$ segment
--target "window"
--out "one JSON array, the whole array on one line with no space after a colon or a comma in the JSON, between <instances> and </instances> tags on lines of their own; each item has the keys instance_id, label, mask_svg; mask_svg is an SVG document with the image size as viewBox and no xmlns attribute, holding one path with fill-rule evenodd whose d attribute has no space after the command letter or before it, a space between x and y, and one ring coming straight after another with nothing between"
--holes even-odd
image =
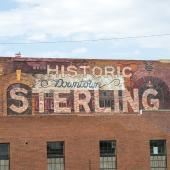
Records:
<instances>
[{"instance_id":1,"label":"window","mask_svg":"<svg viewBox=\"0 0 170 170\"><path fill-rule=\"evenodd\" d=\"M0 170L9 170L9 144L0 144Z\"/></svg>"},{"instance_id":2,"label":"window","mask_svg":"<svg viewBox=\"0 0 170 170\"><path fill-rule=\"evenodd\" d=\"M167 165L166 150L166 140L151 140L150 143L150 158L151 170L167 170Z\"/></svg>"},{"instance_id":3,"label":"window","mask_svg":"<svg viewBox=\"0 0 170 170\"><path fill-rule=\"evenodd\" d=\"M100 141L100 170L116 170L116 141L109 140L107 141Z\"/></svg>"},{"instance_id":4,"label":"window","mask_svg":"<svg viewBox=\"0 0 170 170\"><path fill-rule=\"evenodd\" d=\"M47 145L47 152L48 166L48 170L64 170L64 142L48 142Z\"/></svg>"}]
</instances>

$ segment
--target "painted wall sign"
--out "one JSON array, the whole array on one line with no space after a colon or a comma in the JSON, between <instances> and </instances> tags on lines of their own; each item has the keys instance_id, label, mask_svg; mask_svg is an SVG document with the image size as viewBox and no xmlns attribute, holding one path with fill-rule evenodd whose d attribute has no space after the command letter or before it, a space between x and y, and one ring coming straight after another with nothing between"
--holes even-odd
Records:
<instances>
[{"instance_id":1,"label":"painted wall sign","mask_svg":"<svg viewBox=\"0 0 170 170\"><path fill-rule=\"evenodd\" d=\"M81 90L79 89L85 90L83 89L92 90L122 90L125 88L124 85L124 81L123 77L119 76L111 77L113 76L101 76L96 78L91 75L79 75L75 77L71 77L68 75L64 75L66 76L62 78L62 77L60 74L59 77L54 76L42 75L37 75L36 78L35 86L33 87L33 91L34 93L44 91L48 92L51 90L68 89L72 90L77 89Z\"/></svg>"},{"instance_id":2,"label":"painted wall sign","mask_svg":"<svg viewBox=\"0 0 170 170\"><path fill-rule=\"evenodd\" d=\"M119 61L95 60L51 59L39 59L23 58L19 59L15 58L4 58L9 65L8 69L2 71L1 79L8 77L8 82L4 85L7 90L6 94L7 110L7 115L34 114L38 114L87 113L116 113L123 112L125 113L130 112L139 113L139 109L148 110L170 109L170 76L168 75L170 72L170 64L150 61ZM10 76L14 73L16 73L16 82L10 83ZM5 68L5 63L3 58L3 62L0 63L1 68ZM28 84L30 77L32 82L29 86ZM27 84L23 82L27 80Z\"/></svg>"},{"instance_id":3,"label":"painted wall sign","mask_svg":"<svg viewBox=\"0 0 170 170\"><path fill-rule=\"evenodd\" d=\"M18 84L13 84L8 87L7 92L7 104L8 114L11 115L18 113L19 114L31 114L32 112L32 93L31 88L26 85L17 83Z\"/></svg>"}]
</instances>

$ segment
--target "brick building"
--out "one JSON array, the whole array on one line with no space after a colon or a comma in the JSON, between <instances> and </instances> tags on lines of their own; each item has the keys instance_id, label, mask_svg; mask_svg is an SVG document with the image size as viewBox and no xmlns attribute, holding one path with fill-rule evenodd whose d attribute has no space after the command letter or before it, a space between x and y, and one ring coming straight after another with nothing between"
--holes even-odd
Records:
<instances>
[{"instance_id":1,"label":"brick building","mask_svg":"<svg viewBox=\"0 0 170 170\"><path fill-rule=\"evenodd\" d=\"M109 60L57 59L41 59L13 57L10 58L0 57L0 124L0 170L107 170L168 170L170 167L170 65L167 61L143 61Z\"/></svg>"}]
</instances>

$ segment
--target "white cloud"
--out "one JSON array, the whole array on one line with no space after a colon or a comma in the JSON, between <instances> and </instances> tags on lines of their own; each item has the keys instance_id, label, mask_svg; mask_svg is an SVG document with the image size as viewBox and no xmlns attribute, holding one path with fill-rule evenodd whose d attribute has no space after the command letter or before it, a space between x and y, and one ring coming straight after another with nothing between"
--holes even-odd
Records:
<instances>
[{"instance_id":1,"label":"white cloud","mask_svg":"<svg viewBox=\"0 0 170 170\"><path fill-rule=\"evenodd\" d=\"M51 39L63 38L70 39L77 39L82 37L86 39L89 38L98 38L114 36L116 37L121 36L143 35L165 33L169 32L170 28L170 24L169 20L170 16L170 12L169 8L170 4L169 0L160 1L160 0L122 0L116 1L118 0L47 0L12 0L18 2L18 8L8 11L0 12L0 37L20 37L26 41L30 40L39 41ZM150 48L150 46L162 47L162 40L156 41L156 39L145 39L143 40L138 40L139 45ZM170 47L169 43L166 43L166 48ZM169 41L170 37L167 37L167 41Z\"/></svg>"},{"instance_id":2,"label":"white cloud","mask_svg":"<svg viewBox=\"0 0 170 170\"><path fill-rule=\"evenodd\" d=\"M83 47L82 47L80 48L79 48L72 50L72 53L75 54L79 54L87 52L87 48Z\"/></svg>"},{"instance_id":3,"label":"white cloud","mask_svg":"<svg viewBox=\"0 0 170 170\"><path fill-rule=\"evenodd\" d=\"M38 34L33 34L28 37L28 40L33 41L43 41L47 39L47 35L42 33L43 34L40 33Z\"/></svg>"},{"instance_id":4,"label":"white cloud","mask_svg":"<svg viewBox=\"0 0 170 170\"><path fill-rule=\"evenodd\" d=\"M33 57L43 57L43 58L47 57L51 57L64 58L73 57L74 59L77 55L79 58L84 57L84 56L88 50L86 49L88 48L82 47L78 48L75 48L71 50L66 50L68 49L64 50L51 50L44 52L44 51L36 53L35 53Z\"/></svg>"},{"instance_id":5,"label":"white cloud","mask_svg":"<svg viewBox=\"0 0 170 170\"><path fill-rule=\"evenodd\" d=\"M137 56L141 54L140 50L134 50L133 53L136 57Z\"/></svg>"}]
</instances>

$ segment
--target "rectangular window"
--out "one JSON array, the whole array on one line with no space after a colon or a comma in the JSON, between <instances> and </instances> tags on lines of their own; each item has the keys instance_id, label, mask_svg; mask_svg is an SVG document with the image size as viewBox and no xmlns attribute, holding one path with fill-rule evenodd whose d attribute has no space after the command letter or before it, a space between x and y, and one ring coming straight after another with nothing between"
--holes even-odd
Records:
<instances>
[{"instance_id":1,"label":"rectangular window","mask_svg":"<svg viewBox=\"0 0 170 170\"><path fill-rule=\"evenodd\" d=\"M100 141L100 170L116 170L116 141L110 140L106 140L108 141Z\"/></svg>"},{"instance_id":2,"label":"rectangular window","mask_svg":"<svg viewBox=\"0 0 170 170\"><path fill-rule=\"evenodd\" d=\"M3 143L5 144L0 144L0 170L9 170L9 144L7 144Z\"/></svg>"},{"instance_id":3,"label":"rectangular window","mask_svg":"<svg viewBox=\"0 0 170 170\"><path fill-rule=\"evenodd\" d=\"M47 142L47 152L48 166L48 170L64 170L64 142Z\"/></svg>"},{"instance_id":4,"label":"rectangular window","mask_svg":"<svg viewBox=\"0 0 170 170\"><path fill-rule=\"evenodd\" d=\"M166 148L166 140L151 140L150 143L150 160L151 170L167 170L167 163Z\"/></svg>"}]
</instances>

